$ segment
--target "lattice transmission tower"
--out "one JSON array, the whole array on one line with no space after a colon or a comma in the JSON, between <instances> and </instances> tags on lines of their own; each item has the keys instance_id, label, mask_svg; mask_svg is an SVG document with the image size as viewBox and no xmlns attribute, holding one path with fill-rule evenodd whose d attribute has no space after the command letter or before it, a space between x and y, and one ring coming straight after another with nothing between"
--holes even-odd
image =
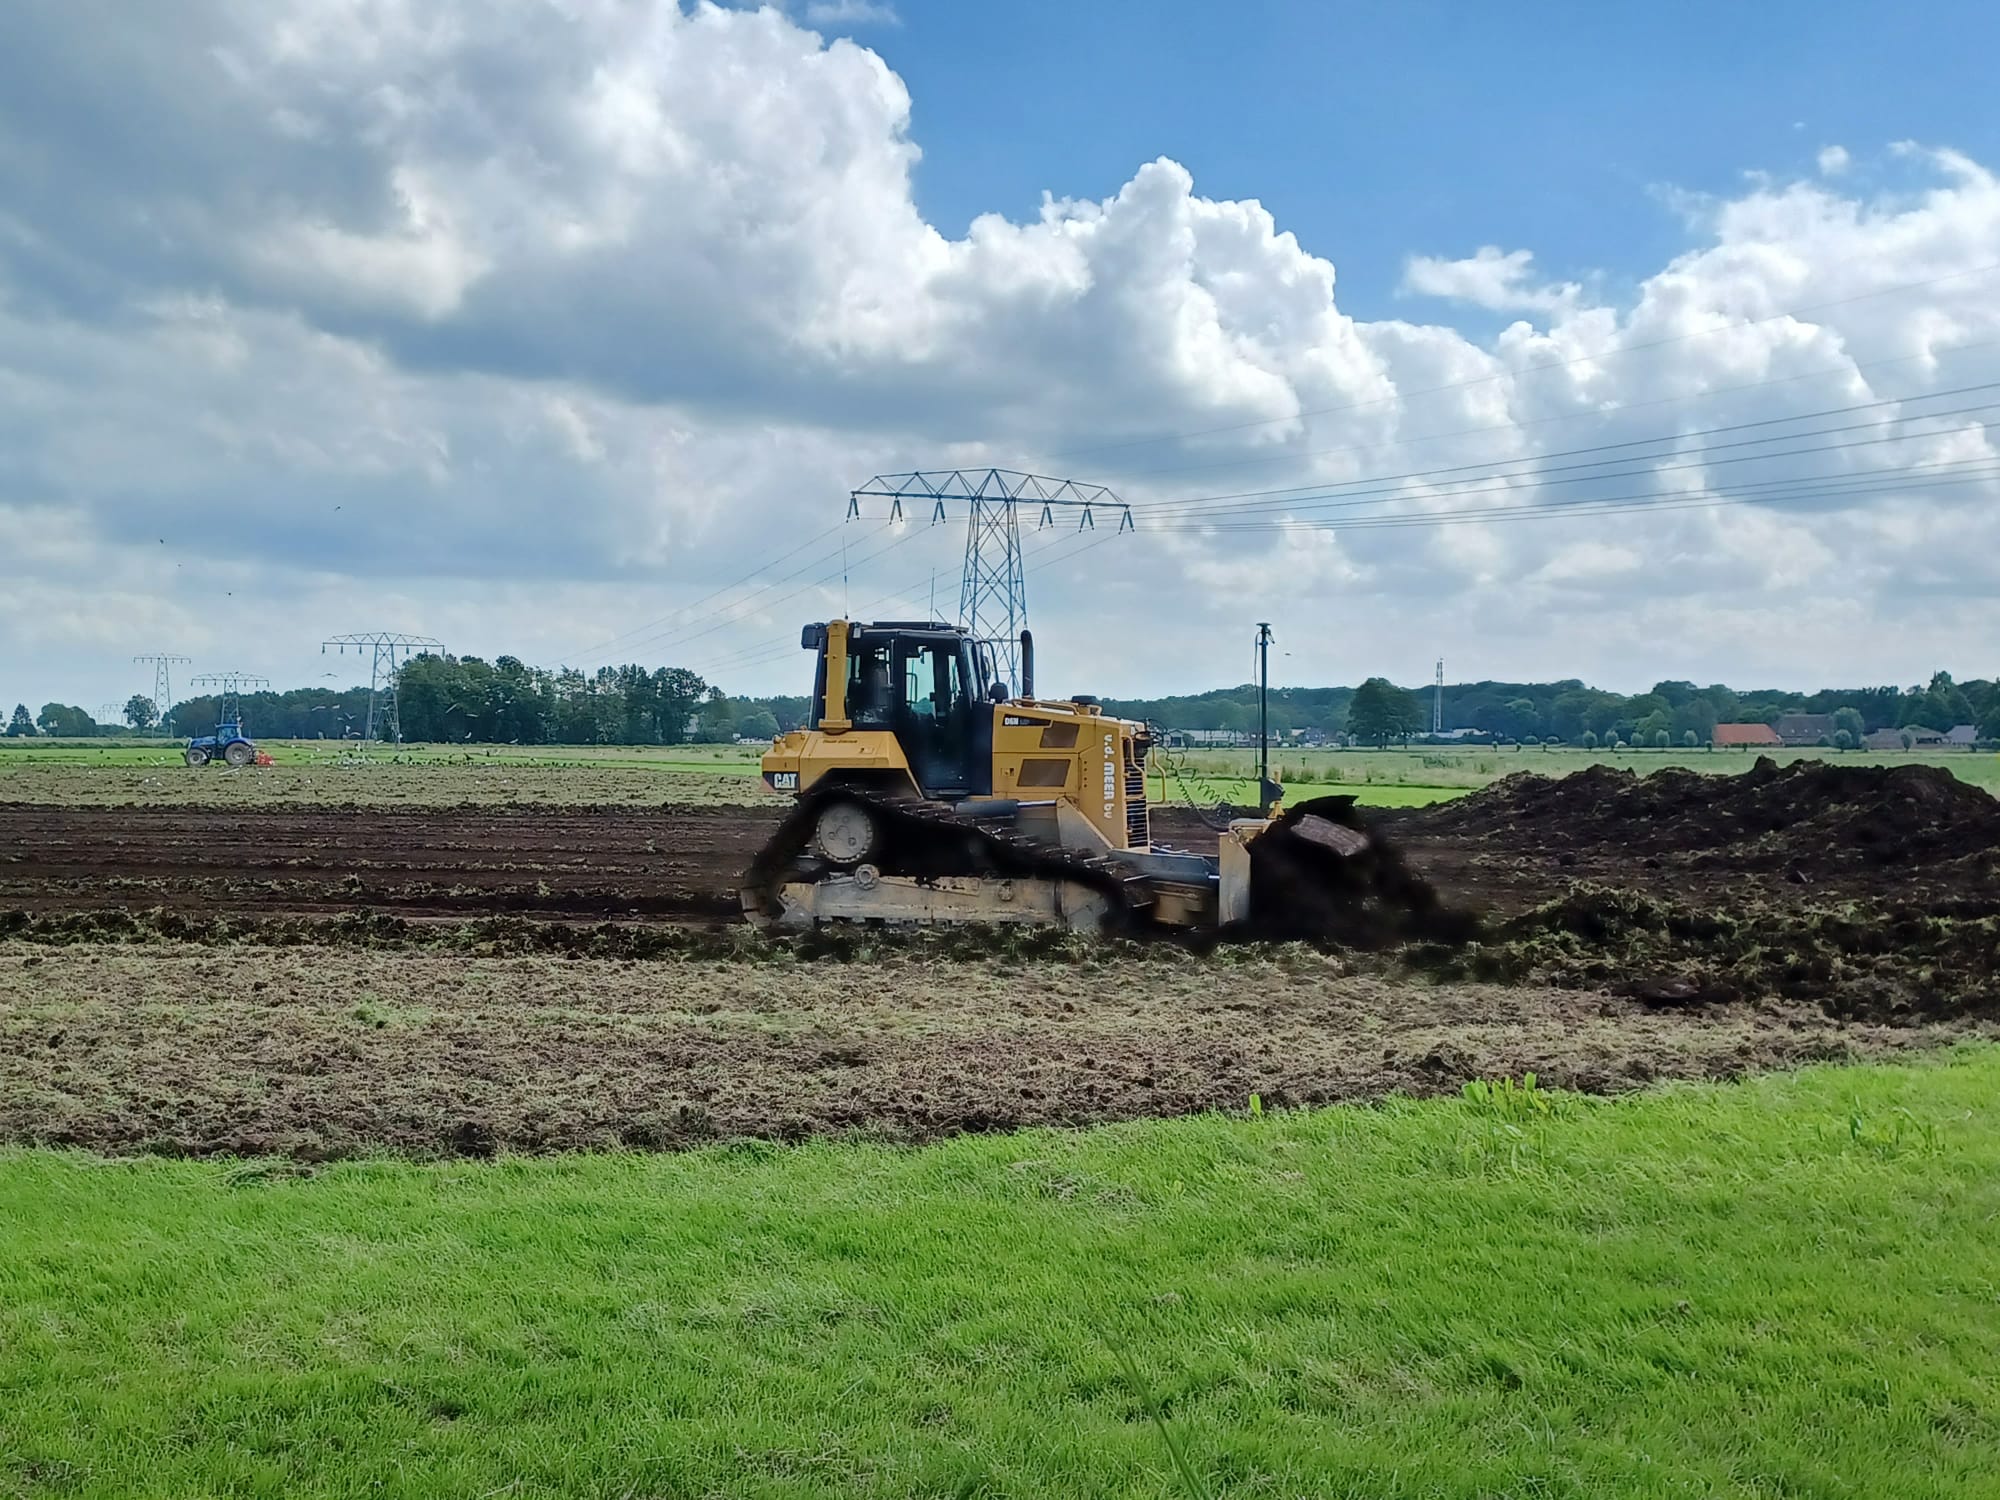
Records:
<instances>
[{"instance_id":1,"label":"lattice transmission tower","mask_svg":"<svg viewBox=\"0 0 2000 1500\"><path fill-rule=\"evenodd\" d=\"M356 632L329 638L322 642L322 655L330 646L343 656L348 647L371 655L371 680L364 738L373 743L378 737L378 725L384 737L401 744L398 680L400 665L414 655L443 650L442 643L434 638L398 632Z\"/></svg>"},{"instance_id":2,"label":"lattice transmission tower","mask_svg":"<svg viewBox=\"0 0 2000 1500\"><path fill-rule=\"evenodd\" d=\"M1434 736L1442 734L1444 726L1443 720L1444 658L1439 658L1436 663L1433 720L1432 731Z\"/></svg>"},{"instance_id":3,"label":"lattice transmission tower","mask_svg":"<svg viewBox=\"0 0 2000 1500\"><path fill-rule=\"evenodd\" d=\"M241 725L242 719L240 696L245 690L254 691L268 688L269 680L263 676L239 671L227 671L194 676L189 679L189 687L208 686L217 689L218 703L218 724Z\"/></svg>"},{"instance_id":4,"label":"lattice transmission tower","mask_svg":"<svg viewBox=\"0 0 2000 1500\"><path fill-rule=\"evenodd\" d=\"M929 502L933 525L948 519L948 505L966 505L967 532L958 621L976 641L990 644L1005 681L1020 687L1020 634L1029 623L1019 514L1024 507L1037 510L1037 529L1055 525L1057 512L1077 515L1077 530L1096 529L1098 511L1117 514L1119 532L1135 529L1130 508L1106 487L1000 469L910 472L876 477L850 492L848 517L860 517L865 498L888 499L890 520L904 519L904 500Z\"/></svg>"},{"instance_id":5,"label":"lattice transmission tower","mask_svg":"<svg viewBox=\"0 0 2000 1500\"><path fill-rule=\"evenodd\" d=\"M155 668L154 702L160 725L168 733L172 732L171 666L191 664L191 657L170 653L156 653L134 656L134 664L153 664Z\"/></svg>"}]
</instances>

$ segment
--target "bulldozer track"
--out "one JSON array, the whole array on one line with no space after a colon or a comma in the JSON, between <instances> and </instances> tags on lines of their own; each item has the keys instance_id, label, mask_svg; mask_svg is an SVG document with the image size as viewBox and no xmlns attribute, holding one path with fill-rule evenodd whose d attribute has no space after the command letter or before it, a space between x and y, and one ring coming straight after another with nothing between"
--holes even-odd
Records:
<instances>
[{"instance_id":1,"label":"bulldozer track","mask_svg":"<svg viewBox=\"0 0 2000 1500\"><path fill-rule=\"evenodd\" d=\"M875 862L883 874L925 880L957 875L992 875L1024 880L1073 881L1104 895L1109 908L1103 926L1109 932L1143 926L1152 901L1141 877L1110 858L1028 839L940 804L840 784L815 788L802 795L746 872L740 889L746 915L775 919L781 909L781 888L792 879L812 879L832 868L809 852L813 831L822 811L839 802L854 802L866 808L888 840L888 854Z\"/></svg>"}]
</instances>

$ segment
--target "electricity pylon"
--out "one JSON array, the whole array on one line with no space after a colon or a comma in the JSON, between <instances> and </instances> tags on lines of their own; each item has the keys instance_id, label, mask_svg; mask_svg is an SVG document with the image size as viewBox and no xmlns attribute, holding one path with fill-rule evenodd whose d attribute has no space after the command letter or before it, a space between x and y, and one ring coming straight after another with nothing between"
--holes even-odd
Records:
<instances>
[{"instance_id":1,"label":"electricity pylon","mask_svg":"<svg viewBox=\"0 0 2000 1500\"><path fill-rule=\"evenodd\" d=\"M340 655L349 647L372 653L369 701L364 736L370 742L376 741L378 722L396 744L401 742L398 686L399 663L416 654L442 650L442 643L435 639L402 632L356 632L322 641L322 655L328 647L334 647ZM385 688L387 695L386 714L379 711Z\"/></svg>"},{"instance_id":2,"label":"electricity pylon","mask_svg":"<svg viewBox=\"0 0 2000 1500\"><path fill-rule=\"evenodd\" d=\"M933 525L947 519L947 505L965 503L968 525L958 620L974 640L991 646L1004 680L1020 688L1020 636L1028 619L1019 515L1024 506L1038 509L1037 529L1054 525L1057 511L1078 515L1077 530L1096 529L1098 510L1118 515L1118 532L1135 529L1129 506L1105 487L999 469L916 472L876 477L850 492L848 517L860 517L862 500L881 497L890 501L889 520L904 519L903 500L929 501Z\"/></svg>"},{"instance_id":3,"label":"electricity pylon","mask_svg":"<svg viewBox=\"0 0 2000 1500\"><path fill-rule=\"evenodd\" d=\"M191 664L191 657L169 653L156 653L136 656L132 659L135 664L151 663L155 665L155 681L154 700L159 723L165 732L172 734L171 712L172 706L170 667L176 664Z\"/></svg>"},{"instance_id":4,"label":"electricity pylon","mask_svg":"<svg viewBox=\"0 0 2000 1500\"><path fill-rule=\"evenodd\" d=\"M242 721L240 695L246 689L254 691L268 688L269 680L263 676L237 671L228 671L199 675L189 679L189 686L212 686L218 689L218 723L240 726Z\"/></svg>"}]
</instances>

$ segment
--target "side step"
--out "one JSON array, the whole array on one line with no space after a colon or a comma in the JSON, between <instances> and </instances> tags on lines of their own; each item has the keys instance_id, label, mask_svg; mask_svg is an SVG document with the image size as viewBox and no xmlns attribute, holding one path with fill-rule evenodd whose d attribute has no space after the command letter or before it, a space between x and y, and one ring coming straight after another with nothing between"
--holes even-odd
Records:
<instances>
[{"instance_id":1,"label":"side step","mask_svg":"<svg viewBox=\"0 0 2000 1500\"><path fill-rule=\"evenodd\" d=\"M887 924L1017 924L1063 926L1092 933L1101 930L1112 904L1103 893L1079 881L995 876L942 876L923 879L884 875L865 864L848 873L831 874L815 882L788 882L779 887L779 914L761 924L782 928L809 928L821 922L877 922Z\"/></svg>"}]
</instances>

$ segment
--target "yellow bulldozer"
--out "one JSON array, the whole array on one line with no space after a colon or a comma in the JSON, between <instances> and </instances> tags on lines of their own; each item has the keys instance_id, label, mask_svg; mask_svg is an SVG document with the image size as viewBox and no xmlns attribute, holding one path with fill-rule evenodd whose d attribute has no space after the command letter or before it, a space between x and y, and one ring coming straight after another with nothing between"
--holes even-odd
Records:
<instances>
[{"instance_id":1,"label":"yellow bulldozer","mask_svg":"<svg viewBox=\"0 0 2000 1500\"><path fill-rule=\"evenodd\" d=\"M766 785L798 800L741 882L743 910L758 925L793 929L830 923L1054 925L1089 931L1238 931L1264 936L1364 941L1398 936L1436 900L1370 832L1348 798L1322 798L1270 818L1235 819L1221 830L1214 855L1159 846L1152 840L1146 776L1152 740L1145 725L1108 715L1093 698L1041 699L1033 691L1033 638L1022 632L1020 692L1001 679L992 646L945 622L833 620L804 626L800 643L817 661L808 727L777 736L760 765Z\"/></svg>"}]
</instances>

